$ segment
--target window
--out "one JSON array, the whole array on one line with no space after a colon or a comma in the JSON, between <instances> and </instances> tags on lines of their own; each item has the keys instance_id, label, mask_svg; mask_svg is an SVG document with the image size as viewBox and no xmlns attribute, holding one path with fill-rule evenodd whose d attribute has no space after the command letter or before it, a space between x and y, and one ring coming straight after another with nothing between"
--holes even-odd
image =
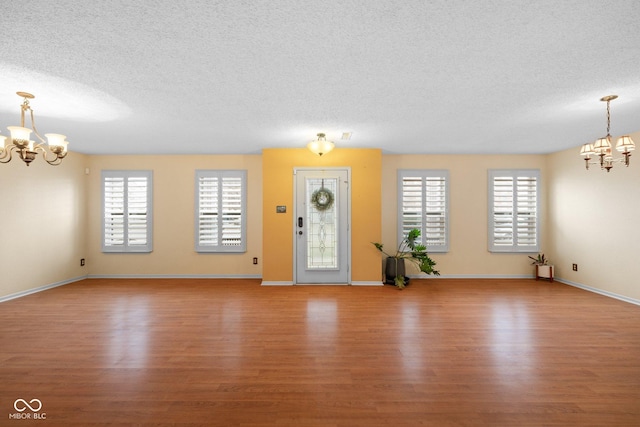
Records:
<instances>
[{"instance_id":1,"label":"window","mask_svg":"<svg viewBox=\"0 0 640 427\"><path fill-rule=\"evenodd\" d=\"M196 252L246 252L246 170L197 170L196 175L196 216L195 220L196 228Z\"/></svg>"},{"instance_id":2,"label":"window","mask_svg":"<svg viewBox=\"0 0 640 427\"><path fill-rule=\"evenodd\" d=\"M489 251L496 252L539 252L539 191L540 175L539 170L489 170Z\"/></svg>"},{"instance_id":3,"label":"window","mask_svg":"<svg viewBox=\"0 0 640 427\"><path fill-rule=\"evenodd\" d=\"M103 217L102 252L152 252L152 171L108 171L102 171Z\"/></svg>"},{"instance_id":4,"label":"window","mask_svg":"<svg viewBox=\"0 0 640 427\"><path fill-rule=\"evenodd\" d=\"M399 211L398 218L398 241L404 238L411 229L417 228L421 230L421 243L426 245L428 252L447 252L449 248L449 230L448 219L449 215L448 198L448 190L449 174L447 170L398 170L398 207Z\"/></svg>"}]
</instances>

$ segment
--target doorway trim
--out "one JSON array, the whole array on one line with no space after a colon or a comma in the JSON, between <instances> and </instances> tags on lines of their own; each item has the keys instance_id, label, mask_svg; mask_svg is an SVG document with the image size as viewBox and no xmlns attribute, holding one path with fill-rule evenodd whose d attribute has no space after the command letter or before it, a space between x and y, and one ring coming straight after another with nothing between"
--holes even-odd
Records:
<instances>
[{"instance_id":1,"label":"doorway trim","mask_svg":"<svg viewBox=\"0 0 640 427\"><path fill-rule=\"evenodd\" d=\"M293 204L294 208L291 232L291 237L293 240L293 252L292 256L293 272L293 285L299 285L304 283L298 283L297 273L298 240L296 237L297 228L296 219L299 215L297 211L298 207L297 182L297 173L300 171L346 171L347 175L347 228L346 232L347 244L347 283L320 283L311 285L351 285L352 279L352 256L351 249L352 245L351 226L352 213L351 182L352 177L351 172L351 167L345 166L337 166L333 167L293 167Z\"/></svg>"}]
</instances>

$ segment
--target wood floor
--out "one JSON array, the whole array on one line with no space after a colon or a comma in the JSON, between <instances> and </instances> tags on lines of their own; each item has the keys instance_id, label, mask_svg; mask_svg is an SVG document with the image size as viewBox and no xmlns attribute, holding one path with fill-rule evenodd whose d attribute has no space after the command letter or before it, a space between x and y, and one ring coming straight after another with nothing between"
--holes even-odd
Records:
<instances>
[{"instance_id":1,"label":"wood floor","mask_svg":"<svg viewBox=\"0 0 640 427\"><path fill-rule=\"evenodd\" d=\"M92 279L60 287L0 304L0 426L250 426L254 427L455 426L640 426L640 307L560 284L530 280L468 280L446 279L414 280L408 288L327 286L263 287L255 280L114 280ZM37 398L43 407L36 412L24 406Z\"/></svg>"}]
</instances>

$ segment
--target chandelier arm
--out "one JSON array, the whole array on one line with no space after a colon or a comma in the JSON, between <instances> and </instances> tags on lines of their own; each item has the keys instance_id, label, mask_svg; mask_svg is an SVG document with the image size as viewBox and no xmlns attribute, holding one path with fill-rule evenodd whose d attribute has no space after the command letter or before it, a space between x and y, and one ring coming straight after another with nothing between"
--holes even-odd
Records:
<instances>
[{"instance_id":1,"label":"chandelier arm","mask_svg":"<svg viewBox=\"0 0 640 427\"><path fill-rule=\"evenodd\" d=\"M618 163L622 163L628 166L629 162L628 156L629 158L631 155L632 154L628 152L626 153L622 153L624 157L617 158L613 160L614 162Z\"/></svg>"},{"instance_id":2,"label":"chandelier arm","mask_svg":"<svg viewBox=\"0 0 640 427\"><path fill-rule=\"evenodd\" d=\"M54 153L55 157L55 158L51 160L47 159L47 151L42 148L40 148L42 155L43 159L49 164L55 166L60 165L64 156L58 155Z\"/></svg>"},{"instance_id":3,"label":"chandelier arm","mask_svg":"<svg viewBox=\"0 0 640 427\"><path fill-rule=\"evenodd\" d=\"M37 130L34 117L34 113L32 109L30 108L29 108L31 120L32 127L35 134L41 142L42 144L46 143L46 140L41 136Z\"/></svg>"},{"instance_id":4,"label":"chandelier arm","mask_svg":"<svg viewBox=\"0 0 640 427\"><path fill-rule=\"evenodd\" d=\"M59 158L54 159L56 160L50 161L45 158L45 161L50 165L57 166L61 164L63 159Z\"/></svg>"},{"instance_id":5,"label":"chandelier arm","mask_svg":"<svg viewBox=\"0 0 640 427\"><path fill-rule=\"evenodd\" d=\"M0 163L9 163L12 159L12 152L15 148L15 146L13 145L4 149L4 154L0 155ZM5 159L6 157L6 160L2 160Z\"/></svg>"}]
</instances>

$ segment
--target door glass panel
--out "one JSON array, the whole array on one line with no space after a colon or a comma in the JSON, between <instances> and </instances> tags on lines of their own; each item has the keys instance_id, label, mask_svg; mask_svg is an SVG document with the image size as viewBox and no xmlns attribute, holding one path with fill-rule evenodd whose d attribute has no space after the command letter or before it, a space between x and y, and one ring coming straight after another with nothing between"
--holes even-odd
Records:
<instances>
[{"instance_id":1,"label":"door glass panel","mask_svg":"<svg viewBox=\"0 0 640 427\"><path fill-rule=\"evenodd\" d=\"M306 184L307 210L306 215L307 245L306 268L310 270L335 270L339 268L338 261L338 244L337 239L338 233L337 208L336 210L338 182L338 178L306 178Z\"/></svg>"}]
</instances>

